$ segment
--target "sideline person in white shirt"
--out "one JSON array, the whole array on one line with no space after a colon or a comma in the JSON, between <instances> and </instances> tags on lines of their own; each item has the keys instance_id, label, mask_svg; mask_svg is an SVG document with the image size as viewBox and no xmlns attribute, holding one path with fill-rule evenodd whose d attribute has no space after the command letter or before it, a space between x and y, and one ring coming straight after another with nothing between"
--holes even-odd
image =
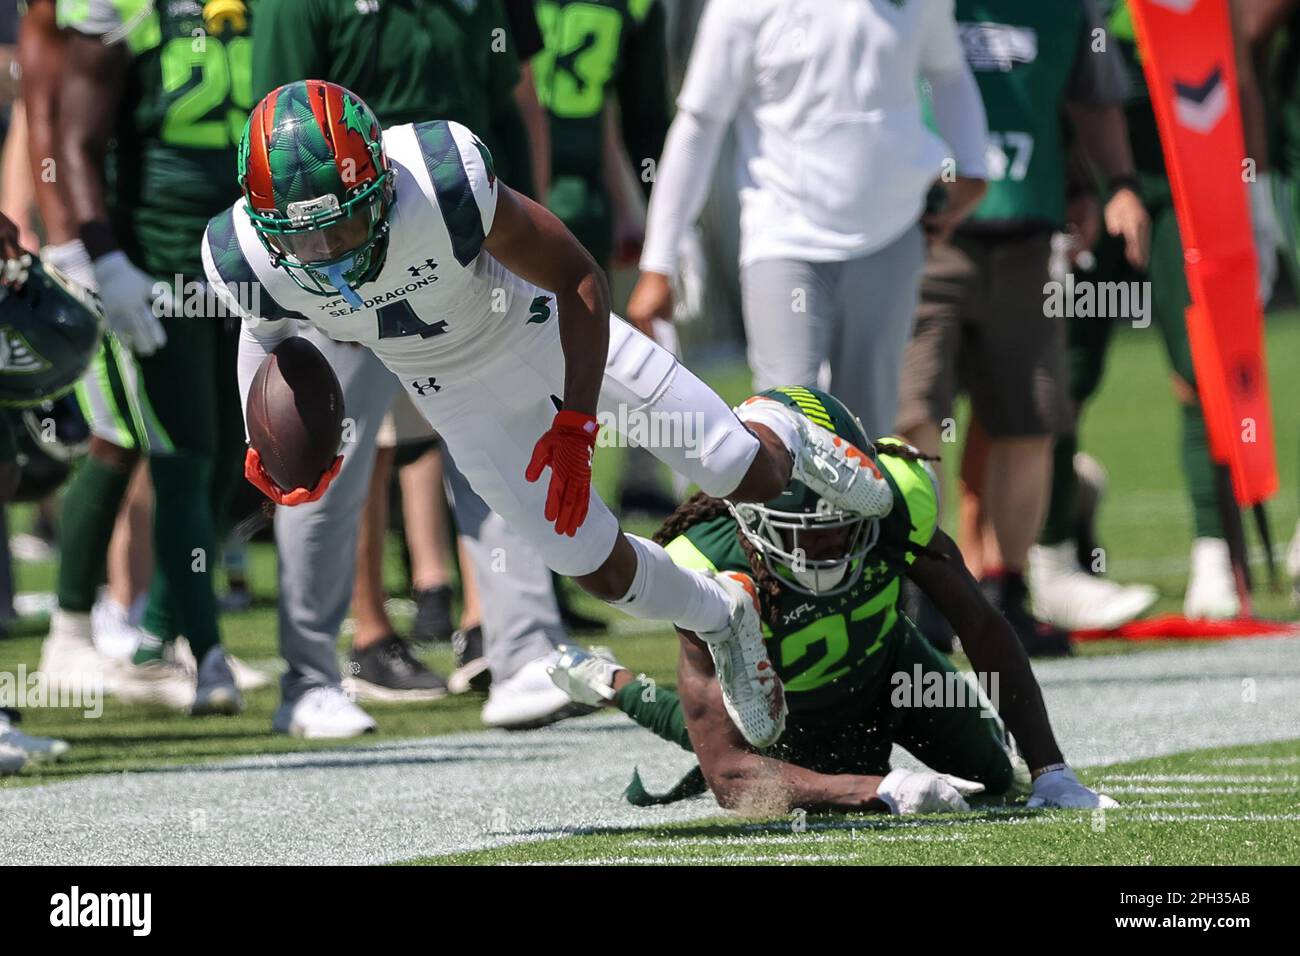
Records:
<instances>
[{"instance_id":1,"label":"sideline person in white shirt","mask_svg":"<svg viewBox=\"0 0 1300 956\"><path fill-rule=\"evenodd\" d=\"M915 311L926 236L946 236L984 195L987 133L980 94L963 56L949 0L711 0L702 17L650 202L640 278L628 306L628 319L648 331L655 318L670 319L679 239L699 214L726 129L734 123L737 138L736 185L740 194L740 268L748 354L756 388L817 383L824 363L830 366L830 386L860 418L869 434L888 434L893 425L901 363ZM928 81L939 138L925 126L918 80ZM924 217L927 193L938 178L944 181L947 199L940 210Z\"/></svg>"}]
</instances>

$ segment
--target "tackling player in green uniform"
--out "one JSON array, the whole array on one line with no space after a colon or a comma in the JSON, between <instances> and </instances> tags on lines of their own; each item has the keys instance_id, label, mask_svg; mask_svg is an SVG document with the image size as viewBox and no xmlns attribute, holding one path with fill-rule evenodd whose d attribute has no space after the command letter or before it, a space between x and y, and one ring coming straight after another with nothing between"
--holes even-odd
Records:
<instances>
[{"instance_id":1,"label":"tackling player in green uniform","mask_svg":"<svg viewBox=\"0 0 1300 956\"><path fill-rule=\"evenodd\" d=\"M979 784L992 796L1014 790L1014 759L996 715L951 664L922 638L900 609L902 577L915 581L949 619L1032 772L1031 806L1090 808L1115 804L1080 784L1057 747L1038 685L1012 628L984 598L950 538L937 528L938 502L934 474L921 453L893 438L875 444L878 466L894 492L894 508L883 518L869 519L839 511L797 480L767 505L734 504L698 494L680 507L655 536L679 565L752 580L771 660L784 685L789 714L784 734L774 746L761 753L745 744L726 715L713 673L734 663L711 652L695 635L679 630L678 691L647 687L606 656L569 647L551 677L578 702L617 706L639 723L698 755L703 777L723 807L782 813L794 808L910 812L966 809L964 798L948 777L889 769L890 746L897 741L933 769ZM837 399L816 389L795 387L763 392L859 447L871 447L859 423Z\"/></svg>"},{"instance_id":2,"label":"tackling player in green uniform","mask_svg":"<svg viewBox=\"0 0 1300 956\"><path fill-rule=\"evenodd\" d=\"M192 713L236 713L243 703L220 642L211 572L217 561L216 515L223 515L237 480L243 433L234 369L238 323L207 307L199 249L206 221L238 195L228 176L251 102L249 13L239 0L156 5L146 0L58 0L57 14L69 37L60 113L60 171L114 339L110 338L86 399L97 416L117 422L115 442L101 442L74 481L65 503L59 611L55 614L41 669L59 672L57 649L87 645L93 589L135 456L147 452L155 491L154 549L156 566L143 627L147 640L137 652L136 663L163 672L162 643L184 634L199 665Z\"/></svg>"}]
</instances>

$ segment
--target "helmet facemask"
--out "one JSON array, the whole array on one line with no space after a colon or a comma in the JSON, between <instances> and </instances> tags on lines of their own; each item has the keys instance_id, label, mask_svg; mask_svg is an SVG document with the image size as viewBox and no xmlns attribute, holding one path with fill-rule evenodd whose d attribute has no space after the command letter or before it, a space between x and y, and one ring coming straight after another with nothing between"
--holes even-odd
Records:
<instances>
[{"instance_id":1,"label":"helmet facemask","mask_svg":"<svg viewBox=\"0 0 1300 956\"><path fill-rule=\"evenodd\" d=\"M875 546L879 533L879 520L838 510L818 497L813 511L788 511L757 503L727 503L745 537L781 578L783 584L798 592L817 597L826 597L849 591L862 575L866 555Z\"/></svg>"},{"instance_id":2,"label":"helmet facemask","mask_svg":"<svg viewBox=\"0 0 1300 956\"><path fill-rule=\"evenodd\" d=\"M388 213L393 193L390 171L384 170L376 180L363 186L341 205L334 194L327 193L313 199L287 203L285 216L248 209L250 220L277 267L283 268L300 287L311 293L323 296L341 295L355 308L362 308L362 300L355 287L373 278L382 267L386 253L389 228Z\"/></svg>"}]
</instances>

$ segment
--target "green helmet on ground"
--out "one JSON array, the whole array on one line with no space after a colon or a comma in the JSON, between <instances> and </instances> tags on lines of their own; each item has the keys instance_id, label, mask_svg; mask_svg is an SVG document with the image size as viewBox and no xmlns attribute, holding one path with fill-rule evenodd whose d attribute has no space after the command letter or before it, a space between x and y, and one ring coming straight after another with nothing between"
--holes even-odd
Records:
<instances>
[{"instance_id":1,"label":"green helmet on ground","mask_svg":"<svg viewBox=\"0 0 1300 956\"><path fill-rule=\"evenodd\" d=\"M0 288L0 408L27 408L66 394L76 385L98 349L102 332L102 317L93 296L52 269L33 262L26 281L19 290Z\"/></svg>"},{"instance_id":2,"label":"green helmet on ground","mask_svg":"<svg viewBox=\"0 0 1300 956\"><path fill-rule=\"evenodd\" d=\"M744 535L789 588L815 596L833 595L851 589L862 573L864 559L879 537L879 520L839 510L798 480L792 480L780 495L765 503L728 503ZM779 387L760 392L760 397L776 400L870 454L873 447L860 422L834 395L809 387Z\"/></svg>"}]
</instances>

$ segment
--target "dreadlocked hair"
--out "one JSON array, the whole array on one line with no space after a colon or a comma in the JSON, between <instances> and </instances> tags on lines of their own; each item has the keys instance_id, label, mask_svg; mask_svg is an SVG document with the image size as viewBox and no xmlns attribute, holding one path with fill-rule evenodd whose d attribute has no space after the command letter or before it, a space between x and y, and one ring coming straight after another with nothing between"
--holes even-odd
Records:
<instances>
[{"instance_id":1,"label":"dreadlocked hair","mask_svg":"<svg viewBox=\"0 0 1300 956\"><path fill-rule=\"evenodd\" d=\"M928 454L909 444L898 441L877 442L875 448L877 455L887 455L907 461L918 462L941 462L941 456ZM905 552L939 561L947 561L949 556L926 545L916 543L909 540L904 546Z\"/></svg>"},{"instance_id":2,"label":"dreadlocked hair","mask_svg":"<svg viewBox=\"0 0 1300 956\"><path fill-rule=\"evenodd\" d=\"M731 516L726 501L698 492L679 506L664 522L652 539L663 547L692 527L721 516ZM780 581L753 545L745 536L737 522L736 535L740 546L748 562L756 586L768 599L760 602L763 616L770 625L778 621L778 605L782 586Z\"/></svg>"}]
</instances>

